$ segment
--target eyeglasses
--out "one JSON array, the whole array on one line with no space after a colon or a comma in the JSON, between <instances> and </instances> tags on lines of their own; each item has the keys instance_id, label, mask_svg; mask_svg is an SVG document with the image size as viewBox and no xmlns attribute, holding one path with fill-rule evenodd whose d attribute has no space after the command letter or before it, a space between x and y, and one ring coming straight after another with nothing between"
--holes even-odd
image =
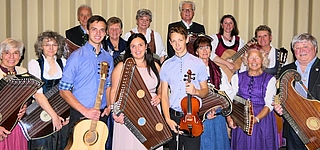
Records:
<instances>
[{"instance_id":1,"label":"eyeglasses","mask_svg":"<svg viewBox=\"0 0 320 150\"><path fill-rule=\"evenodd\" d=\"M42 46L47 47L58 47L58 44L51 44L53 45L49 44L45 44Z\"/></svg>"},{"instance_id":2,"label":"eyeglasses","mask_svg":"<svg viewBox=\"0 0 320 150\"><path fill-rule=\"evenodd\" d=\"M208 46L201 46L197 49L202 50L207 50L211 48Z\"/></svg>"},{"instance_id":3,"label":"eyeglasses","mask_svg":"<svg viewBox=\"0 0 320 150\"><path fill-rule=\"evenodd\" d=\"M193 12L195 10L191 9L182 9L182 12Z\"/></svg>"}]
</instances>

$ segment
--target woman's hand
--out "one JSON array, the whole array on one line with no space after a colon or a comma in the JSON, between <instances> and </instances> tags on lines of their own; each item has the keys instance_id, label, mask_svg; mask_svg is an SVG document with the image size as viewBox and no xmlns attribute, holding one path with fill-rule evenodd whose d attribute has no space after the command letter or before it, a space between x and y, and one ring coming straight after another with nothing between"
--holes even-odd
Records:
<instances>
[{"instance_id":1,"label":"woman's hand","mask_svg":"<svg viewBox=\"0 0 320 150\"><path fill-rule=\"evenodd\" d=\"M58 131L62 128L64 120L64 119L56 114L53 118L52 116L53 131Z\"/></svg>"},{"instance_id":2,"label":"woman's hand","mask_svg":"<svg viewBox=\"0 0 320 150\"><path fill-rule=\"evenodd\" d=\"M161 102L160 96L156 95L152 97L151 101L151 105L156 106Z\"/></svg>"},{"instance_id":3,"label":"woman's hand","mask_svg":"<svg viewBox=\"0 0 320 150\"><path fill-rule=\"evenodd\" d=\"M122 113L118 116L115 114L113 114L114 121L121 124L124 124L124 114Z\"/></svg>"},{"instance_id":4,"label":"woman's hand","mask_svg":"<svg viewBox=\"0 0 320 150\"><path fill-rule=\"evenodd\" d=\"M4 139L8 137L8 136L11 132L5 129L4 127L0 126L0 142L4 140Z\"/></svg>"},{"instance_id":5,"label":"woman's hand","mask_svg":"<svg viewBox=\"0 0 320 150\"><path fill-rule=\"evenodd\" d=\"M18 119L21 119L25 113L27 108L27 104L22 105L24 106L19 110L18 117Z\"/></svg>"},{"instance_id":6,"label":"woman's hand","mask_svg":"<svg viewBox=\"0 0 320 150\"><path fill-rule=\"evenodd\" d=\"M216 117L215 112L216 109L214 108L212 108L208 113L206 117L208 118L206 119L212 119Z\"/></svg>"},{"instance_id":7,"label":"woman's hand","mask_svg":"<svg viewBox=\"0 0 320 150\"><path fill-rule=\"evenodd\" d=\"M236 127L236 126L232 118L230 117L232 116L227 116L226 119L227 117L227 122L229 127L233 129L237 128Z\"/></svg>"}]
</instances>

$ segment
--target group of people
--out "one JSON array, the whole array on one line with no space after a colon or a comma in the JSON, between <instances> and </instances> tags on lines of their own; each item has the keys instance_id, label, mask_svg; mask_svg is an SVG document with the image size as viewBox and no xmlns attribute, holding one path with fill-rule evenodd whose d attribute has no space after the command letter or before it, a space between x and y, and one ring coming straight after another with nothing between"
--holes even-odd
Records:
<instances>
[{"instance_id":1,"label":"group of people","mask_svg":"<svg viewBox=\"0 0 320 150\"><path fill-rule=\"evenodd\" d=\"M81 5L78 9L77 14L80 25L66 31L66 38L53 31L46 31L39 34L34 46L38 59L31 59L28 65L28 70L17 66L22 55L23 47L23 42L10 38L4 40L0 46L0 78L8 74L21 74L28 73L42 80L45 84L32 96L36 101L49 115L52 121L54 134L42 139L26 141L19 125L14 127L11 132L0 125L0 149L8 150L15 149L64 149L67 145L68 139L72 138L74 129L77 123L85 118L104 122L109 128L108 138L105 146L101 149L146 149L124 124L125 114L112 114L113 104L117 101L115 98L125 60L133 57L137 68L152 97L149 104L157 108L164 118L173 135L172 140L167 143L170 150L221 149L277 149L281 146L277 134L277 127L273 109L279 116L283 114L281 105L273 103L277 91L276 86L276 76L288 69L295 69L303 76L303 83L311 93L300 92L308 98L312 97L319 100L320 96L318 73L320 66L319 58L317 57L318 47L317 40L311 35L306 33L300 34L294 37L291 44L296 61L283 67L281 67L278 57L278 50L271 45L272 37L272 30L266 25L259 25L254 32L257 43L253 42L246 43L240 38L236 20L232 15L225 15L221 18L219 32L210 36L205 35L205 26L192 21L195 11L195 4L191 1L182 1L179 5L180 16L182 20L168 25L167 53L160 34L149 28L152 21L152 12L147 9L138 9L136 16L136 22L137 26L121 37L123 25L121 20L117 17L111 17L107 20L98 15L93 15L89 5ZM205 117L203 133L199 136L195 137L182 132L179 128L180 121L185 115L180 101L189 94L202 104L201 99L206 97L209 91L208 84L212 84L218 90L225 91L232 100L235 95L251 101L253 106L254 124L252 135L249 136L238 127L231 116L226 117L219 115L220 109L212 109ZM70 118L62 118L50 104L44 94L58 84L60 96L70 105ZM284 125L284 133L287 143L287 149L306 149L304 144L285 120ZM94 108L101 78L100 64L106 61L109 66L103 92L100 110ZM248 48L242 56L242 63L240 68L234 63L222 58L227 49L236 52L244 47ZM63 57L68 50L66 39L81 47L69 56L67 60ZM16 119L22 118L26 111L27 105L23 105ZM190 69L193 75L191 82L186 82L184 78ZM223 67L235 72L230 79ZM189 35L196 36L194 41L190 40ZM227 134L230 127L232 132Z\"/></svg>"}]
</instances>

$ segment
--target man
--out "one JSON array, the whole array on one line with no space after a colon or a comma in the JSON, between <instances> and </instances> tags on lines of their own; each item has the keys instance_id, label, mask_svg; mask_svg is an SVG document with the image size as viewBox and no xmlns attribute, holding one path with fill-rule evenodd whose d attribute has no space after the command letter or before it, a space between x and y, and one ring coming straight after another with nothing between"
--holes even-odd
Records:
<instances>
[{"instance_id":1,"label":"man","mask_svg":"<svg viewBox=\"0 0 320 150\"><path fill-rule=\"evenodd\" d=\"M205 34L205 30L204 26L195 22L192 22L192 20L194 16L195 7L195 3L191 1L182 1L179 3L179 7L180 15L182 20L177 22L172 23L168 25L167 45L167 48L168 58L172 57L175 53L175 52L169 41L170 37L169 36L169 31L171 28L172 27L177 26L181 26L186 29L187 29L188 34L192 33L201 34L199 33ZM193 54L193 50L189 50L188 48L188 52L192 51ZM191 45L194 43L190 43Z\"/></svg>"},{"instance_id":2,"label":"man","mask_svg":"<svg viewBox=\"0 0 320 150\"><path fill-rule=\"evenodd\" d=\"M202 60L187 52L186 44L188 41L187 35L187 31L181 26L173 27L169 30L170 43L176 54L163 63L160 73L161 87L161 94L163 114L166 121L169 126L173 132L173 139L169 143L169 150L175 150L177 147L176 135L182 133L178 131L178 126L180 123L180 119L184 116L182 111L183 109L180 104L182 99L187 96L187 93L195 97L199 100L201 106L201 98L204 98L208 93L207 81L208 77L206 70L206 67ZM200 136L196 137L192 137L179 135L178 140L178 145L180 150L184 147L185 150L193 150L200 149ZM189 69L195 75L191 77L195 80L193 80L189 83L184 82L184 76ZM169 98L168 94L168 89L169 85L171 93Z\"/></svg>"},{"instance_id":3,"label":"man","mask_svg":"<svg viewBox=\"0 0 320 150\"><path fill-rule=\"evenodd\" d=\"M320 100L320 87L319 89L320 81L319 77L320 61L317 56L318 48L317 40L311 35L307 33L301 33L303 34L296 35L291 42L292 50L297 60L296 61L285 66L281 69L281 73L289 69L294 69L301 74L303 84L308 88L308 90L314 99ZM300 139L295 132L285 120L283 127L283 134L286 139L287 143L287 149L291 150L292 149L306 149L305 145ZM301 89L301 84L296 83L295 88L299 94L307 98L311 99L311 97L306 91ZM280 115L282 115L282 109L281 105L277 104L274 106L274 110Z\"/></svg>"},{"instance_id":4,"label":"man","mask_svg":"<svg viewBox=\"0 0 320 150\"><path fill-rule=\"evenodd\" d=\"M92 10L90 6L84 4L80 6L77 11L77 18L80 24L80 25L74 27L70 29L66 30L66 38L73 42L75 44L79 46L83 46L87 41L88 40L87 33L87 23L88 19L92 16Z\"/></svg>"},{"instance_id":5,"label":"man","mask_svg":"<svg viewBox=\"0 0 320 150\"><path fill-rule=\"evenodd\" d=\"M282 61L281 63L278 58L281 55L277 55L279 54L279 50L275 48L271 45L272 37L272 32L271 28L266 25L259 25L255 30L255 36L257 40L258 43L261 47L268 55L269 62L268 69L267 67L264 71L275 76L279 73L281 65L280 63L284 64L286 60L286 58L285 56L285 60L281 59ZM243 62L240 71L241 72L242 72L246 70L246 66L243 65Z\"/></svg>"},{"instance_id":6,"label":"man","mask_svg":"<svg viewBox=\"0 0 320 150\"><path fill-rule=\"evenodd\" d=\"M102 47L101 42L106 34L106 21L103 17L95 15L91 17L88 21L87 26L88 40L85 45L81 47L76 51L72 53L68 59L65 67L63 71L63 75L59 85L60 94L67 102L71 106L70 110L70 114L69 131L73 132L74 128L76 122L83 118L87 118L93 120L100 120L106 123L107 117L110 112L110 100L106 97L109 97L110 92L111 80L111 73L114 67L113 62L112 56ZM98 92L98 88L100 83L100 65L103 61L107 62L109 67L108 74L104 88L103 93L102 101L100 106L100 110L96 110L94 107L96 101L96 97Z\"/></svg>"}]
</instances>

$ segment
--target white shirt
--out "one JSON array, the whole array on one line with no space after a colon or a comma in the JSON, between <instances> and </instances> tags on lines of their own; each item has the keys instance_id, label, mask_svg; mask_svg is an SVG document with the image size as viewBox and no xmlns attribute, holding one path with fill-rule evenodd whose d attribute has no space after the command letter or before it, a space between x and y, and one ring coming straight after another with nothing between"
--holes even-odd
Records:
<instances>
[{"instance_id":1,"label":"white shirt","mask_svg":"<svg viewBox=\"0 0 320 150\"><path fill-rule=\"evenodd\" d=\"M212 60L217 56L215 52L216 52L216 49L219 43L219 42L218 38L216 34L212 34L214 35L211 35L212 40L213 39L211 43L212 47L212 50L210 58ZM226 46L231 46L235 44L235 37L234 35L231 42L222 38L223 42ZM240 38L239 41L239 45L238 50L242 48L245 44L244 45L244 40Z\"/></svg>"},{"instance_id":2,"label":"white shirt","mask_svg":"<svg viewBox=\"0 0 320 150\"><path fill-rule=\"evenodd\" d=\"M276 78L274 77L272 77L268 83L266 92L266 96L264 97L265 105L265 106L269 107L271 113L272 109L273 111L273 106L271 105L272 103L277 90L275 84L276 86ZM237 93L239 88L238 83L238 74L234 74L232 78L231 79L231 83L233 90L233 96ZM233 97L231 98L233 99Z\"/></svg>"},{"instance_id":3,"label":"white shirt","mask_svg":"<svg viewBox=\"0 0 320 150\"><path fill-rule=\"evenodd\" d=\"M154 31L154 37L156 49L156 53L159 57L166 56L167 54L166 50L165 52L165 47L163 43L162 38L158 32ZM150 37L151 31L150 27L149 29L148 27L145 37L147 41L148 44L151 40L151 35ZM131 32L130 31L126 33L123 38L127 41L130 36L131 36ZM131 30L132 31L135 33L139 33L137 27L136 27Z\"/></svg>"},{"instance_id":4,"label":"white shirt","mask_svg":"<svg viewBox=\"0 0 320 150\"><path fill-rule=\"evenodd\" d=\"M231 85L228 80L228 78L224 71L220 68L219 68L221 72L221 78L220 89L218 90L223 91L225 91L228 96L232 101L234 96L233 92L233 89ZM209 76L210 76L209 67L209 66L206 67L208 75Z\"/></svg>"},{"instance_id":5,"label":"white shirt","mask_svg":"<svg viewBox=\"0 0 320 150\"><path fill-rule=\"evenodd\" d=\"M50 66L46 58L43 55L44 61L44 68L43 77L46 79L50 80L54 79L58 79L62 78L62 71L59 65L56 61L56 56L55 59L55 64L58 70L55 74L51 76L48 74L50 67ZM35 59L31 59L28 64L28 69L29 73L40 79L41 79L41 70L38 61ZM66 62L66 59L62 58L61 58L63 66L65 66ZM43 93L43 89L41 88L36 92L39 93Z\"/></svg>"}]
</instances>

